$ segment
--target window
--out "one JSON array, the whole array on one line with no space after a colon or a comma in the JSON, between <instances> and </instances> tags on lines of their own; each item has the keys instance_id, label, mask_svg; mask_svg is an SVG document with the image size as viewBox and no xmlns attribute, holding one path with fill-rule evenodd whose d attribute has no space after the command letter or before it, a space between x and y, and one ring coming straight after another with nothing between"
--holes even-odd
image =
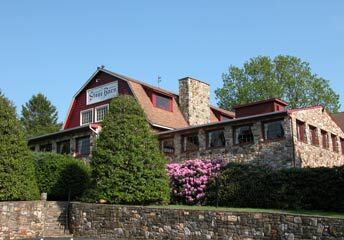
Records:
<instances>
[{"instance_id":1,"label":"window","mask_svg":"<svg viewBox=\"0 0 344 240\"><path fill-rule=\"evenodd\" d=\"M39 146L39 151L42 152L51 152L52 150L52 144L50 143L46 144L44 144Z\"/></svg>"},{"instance_id":2,"label":"window","mask_svg":"<svg viewBox=\"0 0 344 240\"><path fill-rule=\"evenodd\" d=\"M207 147L210 148L224 147L225 145L225 141L224 130L215 130L213 131L209 131L207 135Z\"/></svg>"},{"instance_id":3,"label":"window","mask_svg":"<svg viewBox=\"0 0 344 240\"><path fill-rule=\"evenodd\" d=\"M35 146L31 146L30 149L31 151L35 151Z\"/></svg>"},{"instance_id":4,"label":"window","mask_svg":"<svg viewBox=\"0 0 344 240\"><path fill-rule=\"evenodd\" d=\"M297 132L297 138L299 141L306 142L305 133L305 123L301 121L297 120L296 122Z\"/></svg>"},{"instance_id":5,"label":"window","mask_svg":"<svg viewBox=\"0 0 344 240\"><path fill-rule=\"evenodd\" d=\"M152 95L152 100L153 104L155 107L163 109L168 111L172 111L172 98L170 97L165 96L154 93Z\"/></svg>"},{"instance_id":6,"label":"window","mask_svg":"<svg viewBox=\"0 0 344 240\"><path fill-rule=\"evenodd\" d=\"M336 135L332 134L331 135L332 144L333 150L334 152L338 152L337 137Z\"/></svg>"},{"instance_id":7,"label":"window","mask_svg":"<svg viewBox=\"0 0 344 240\"><path fill-rule=\"evenodd\" d=\"M344 154L344 139L342 138L340 138L341 149L343 156Z\"/></svg>"},{"instance_id":8,"label":"window","mask_svg":"<svg viewBox=\"0 0 344 240\"><path fill-rule=\"evenodd\" d=\"M326 149L330 148L329 147L328 139L328 135L326 131L322 130L321 131L322 143L322 147Z\"/></svg>"},{"instance_id":9,"label":"window","mask_svg":"<svg viewBox=\"0 0 344 240\"><path fill-rule=\"evenodd\" d=\"M90 151L90 138L88 135L87 137L83 137L79 138L76 139L76 144L77 154L81 156L85 156L89 155Z\"/></svg>"},{"instance_id":10,"label":"window","mask_svg":"<svg viewBox=\"0 0 344 240\"><path fill-rule=\"evenodd\" d=\"M199 148L199 141L198 136L196 133L195 135L191 135L185 136L183 138L183 151L197 151Z\"/></svg>"},{"instance_id":11,"label":"window","mask_svg":"<svg viewBox=\"0 0 344 240\"><path fill-rule=\"evenodd\" d=\"M170 154L174 154L175 149L174 144L174 139L172 138L170 139L165 139L161 140L161 151L165 154L169 155Z\"/></svg>"},{"instance_id":12,"label":"window","mask_svg":"<svg viewBox=\"0 0 344 240\"><path fill-rule=\"evenodd\" d=\"M317 146L319 145L319 141L317 129L316 127L310 125L309 128L310 136L311 144Z\"/></svg>"},{"instance_id":13,"label":"window","mask_svg":"<svg viewBox=\"0 0 344 240\"><path fill-rule=\"evenodd\" d=\"M104 118L108 112L109 108L109 105L105 105L97 107L95 109L95 122L100 122L104 120Z\"/></svg>"},{"instance_id":14,"label":"window","mask_svg":"<svg viewBox=\"0 0 344 240\"><path fill-rule=\"evenodd\" d=\"M81 111L80 115L81 114L80 124L83 125L87 124L92 123L93 119L93 110L91 109L87 109L89 110Z\"/></svg>"},{"instance_id":15,"label":"window","mask_svg":"<svg viewBox=\"0 0 344 240\"><path fill-rule=\"evenodd\" d=\"M248 143L252 143L253 141L253 136L250 124L245 126L235 127L234 134L234 140L235 144Z\"/></svg>"},{"instance_id":16,"label":"window","mask_svg":"<svg viewBox=\"0 0 344 240\"><path fill-rule=\"evenodd\" d=\"M57 153L64 154L69 154L70 152L70 140L67 140L63 141L57 142Z\"/></svg>"},{"instance_id":17,"label":"window","mask_svg":"<svg viewBox=\"0 0 344 240\"><path fill-rule=\"evenodd\" d=\"M264 139L266 140L270 140L284 138L285 135L283 125L283 120L279 120L275 121L267 122L263 123L263 127Z\"/></svg>"}]
</instances>

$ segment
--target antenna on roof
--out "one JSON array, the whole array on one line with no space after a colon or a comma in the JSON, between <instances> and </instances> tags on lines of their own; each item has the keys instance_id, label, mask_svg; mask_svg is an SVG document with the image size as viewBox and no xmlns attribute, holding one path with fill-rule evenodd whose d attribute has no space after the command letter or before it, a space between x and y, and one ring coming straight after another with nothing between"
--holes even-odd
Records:
<instances>
[{"instance_id":1,"label":"antenna on roof","mask_svg":"<svg viewBox=\"0 0 344 240\"><path fill-rule=\"evenodd\" d=\"M158 88L161 82L161 76L158 75L157 81L158 85Z\"/></svg>"}]
</instances>

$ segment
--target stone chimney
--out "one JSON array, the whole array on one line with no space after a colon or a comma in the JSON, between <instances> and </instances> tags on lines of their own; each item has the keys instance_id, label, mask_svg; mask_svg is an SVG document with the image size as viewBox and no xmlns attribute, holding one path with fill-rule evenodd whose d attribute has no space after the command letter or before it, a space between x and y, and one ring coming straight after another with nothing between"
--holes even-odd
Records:
<instances>
[{"instance_id":1,"label":"stone chimney","mask_svg":"<svg viewBox=\"0 0 344 240\"><path fill-rule=\"evenodd\" d=\"M210 122L210 88L209 84L203 82L190 77L186 77L179 80L179 102L181 110L185 118L191 126L196 125L205 124Z\"/></svg>"}]
</instances>

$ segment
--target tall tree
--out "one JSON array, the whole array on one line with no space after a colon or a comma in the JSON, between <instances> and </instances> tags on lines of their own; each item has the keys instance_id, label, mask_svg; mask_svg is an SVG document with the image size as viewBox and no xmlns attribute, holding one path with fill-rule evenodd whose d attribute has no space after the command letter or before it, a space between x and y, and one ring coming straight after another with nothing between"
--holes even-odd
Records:
<instances>
[{"instance_id":1,"label":"tall tree","mask_svg":"<svg viewBox=\"0 0 344 240\"><path fill-rule=\"evenodd\" d=\"M35 172L33 159L31 153L28 148L23 132L23 130L20 123L16 117L15 109L12 103L0 92L0 201L7 200L33 200L39 198L39 191L35 176Z\"/></svg>"},{"instance_id":2,"label":"tall tree","mask_svg":"<svg viewBox=\"0 0 344 240\"><path fill-rule=\"evenodd\" d=\"M98 198L106 200L111 203L134 204L167 203L169 199L169 182L165 168L166 160L159 150L157 137L154 134L146 119L143 111L135 99L129 96L120 96L113 99L110 105L109 111L102 124L102 130L96 144L95 150L93 151L91 160L92 174L96 187Z\"/></svg>"},{"instance_id":3,"label":"tall tree","mask_svg":"<svg viewBox=\"0 0 344 240\"><path fill-rule=\"evenodd\" d=\"M56 108L47 98L47 97L40 93L36 94L38 95L33 95L29 101L22 106L22 114L21 121L24 127L27 137L32 137L58 131L61 127L61 124L57 123L58 115Z\"/></svg>"},{"instance_id":4,"label":"tall tree","mask_svg":"<svg viewBox=\"0 0 344 240\"><path fill-rule=\"evenodd\" d=\"M230 66L227 73L222 74L223 82L223 87L216 90L215 92L218 103L222 108L231 109L236 105L275 97L283 99L289 103L289 107L294 108L305 107L317 105L322 105L331 112L336 112L340 109L339 97L329 85L329 81L312 73L309 63L303 61L298 57L280 55L272 59L266 56L260 56L253 58L246 62L242 68Z\"/></svg>"}]
</instances>

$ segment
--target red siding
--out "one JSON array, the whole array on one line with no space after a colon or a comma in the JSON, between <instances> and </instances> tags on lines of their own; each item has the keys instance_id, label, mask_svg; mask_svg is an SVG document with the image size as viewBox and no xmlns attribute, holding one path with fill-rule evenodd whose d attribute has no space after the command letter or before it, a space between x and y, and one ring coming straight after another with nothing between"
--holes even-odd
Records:
<instances>
[{"instance_id":1,"label":"red siding","mask_svg":"<svg viewBox=\"0 0 344 240\"><path fill-rule=\"evenodd\" d=\"M281 103L280 102L273 99L270 100L262 101L245 105L239 106L234 107L235 111L235 114L236 118L260 114L272 112L276 112L285 110L285 104Z\"/></svg>"},{"instance_id":2,"label":"red siding","mask_svg":"<svg viewBox=\"0 0 344 240\"><path fill-rule=\"evenodd\" d=\"M118 87L119 95L133 95L127 82L122 80L103 72L99 72L90 82L79 94L75 99L73 103L68 117L66 121L65 127L64 129L72 128L80 126L80 111L92 108L109 103L111 99L93 104L89 105L86 105L86 92L88 89L103 85L114 81L118 81ZM96 79L100 80L97 83Z\"/></svg>"}]
</instances>

